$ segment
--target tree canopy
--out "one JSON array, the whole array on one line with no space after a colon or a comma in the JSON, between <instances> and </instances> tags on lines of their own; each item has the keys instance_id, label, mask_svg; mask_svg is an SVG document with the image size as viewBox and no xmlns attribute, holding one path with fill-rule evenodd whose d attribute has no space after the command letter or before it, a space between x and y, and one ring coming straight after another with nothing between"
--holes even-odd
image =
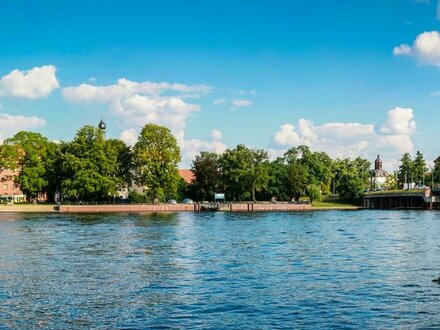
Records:
<instances>
[{"instance_id":1,"label":"tree canopy","mask_svg":"<svg viewBox=\"0 0 440 330\"><path fill-rule=\"evenodd\" d=\"M147 194L153 201L156 199L161 200L175 194L178 188L179 181L178 168L181 158L180 150L176 139L168 128L154 124L146 124L141 131L138 140L133 148L133 155L134 177L137 184L144 187Z\"/></svg>"}]
</instances>

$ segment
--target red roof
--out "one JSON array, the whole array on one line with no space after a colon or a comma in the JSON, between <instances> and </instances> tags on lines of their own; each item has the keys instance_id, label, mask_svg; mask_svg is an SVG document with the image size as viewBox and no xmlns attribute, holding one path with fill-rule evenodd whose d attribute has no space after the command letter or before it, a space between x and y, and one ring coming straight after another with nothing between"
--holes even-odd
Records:
<instances>
[{"instance_id":1,"label":"red roof","mask_svg":"<svg viewBox=\"0 0 440 330\"><path fill-rule=\"evenodd\" d=\"M194 178L194 174L191 170L185 169L179 169L179 175L184 179L187 184L189 184L193 181L195 177Z\"/></svg>"}]
</instances>

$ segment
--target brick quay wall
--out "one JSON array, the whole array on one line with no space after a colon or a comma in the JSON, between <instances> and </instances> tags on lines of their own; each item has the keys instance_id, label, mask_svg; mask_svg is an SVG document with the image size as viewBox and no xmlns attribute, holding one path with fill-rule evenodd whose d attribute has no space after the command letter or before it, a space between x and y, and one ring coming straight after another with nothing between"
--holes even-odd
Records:
<instances>
[{"instance_id":1,"label":"brick quay wall","mask_svg":"<svg viewBox=\"0 0 440 330\"><path fill-rule=\"evenodd\" d=\"M144 213L175 212L188 212L186 211L197 212L202 211L203 204L196 203L191 205L185 204L118 204L96 205L65 205L55 206L55 211L62 213ZM277 204L263 203L226 203L219 206L218 211L231 212L263 212L302 211L311 210L311 204L295 204L281 203Z\"/></svg>"}]
</instances>

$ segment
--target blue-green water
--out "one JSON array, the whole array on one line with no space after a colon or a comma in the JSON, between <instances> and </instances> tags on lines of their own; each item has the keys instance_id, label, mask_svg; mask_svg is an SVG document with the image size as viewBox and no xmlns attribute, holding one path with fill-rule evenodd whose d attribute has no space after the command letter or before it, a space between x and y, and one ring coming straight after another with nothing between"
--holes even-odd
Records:
<instances>
[{"instance_id":1,"label":"blue-green water","mask_svg":"<svg viewBox=\"0 0 440 330\"><path fill-rule=\"evenodd\" d=\"M426 328L440 325L440 286L431 280L440 275L440 212L370 211L323 211L325 212L232 214L228 213L186 213L154 215L44 215L0 214L0 329L67 329L228 328Z\"/></svg>"}]
</instances>

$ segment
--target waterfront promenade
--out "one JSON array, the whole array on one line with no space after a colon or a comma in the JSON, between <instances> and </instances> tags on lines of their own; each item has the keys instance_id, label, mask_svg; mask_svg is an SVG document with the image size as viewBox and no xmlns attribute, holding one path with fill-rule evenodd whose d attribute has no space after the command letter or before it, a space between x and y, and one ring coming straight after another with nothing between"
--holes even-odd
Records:
<instances>
[{"instance_id":1,"label":"waterfront promenade","mask_svg":"<svg viewBox=\"0 0 440 330\"><path fill-rule=\"evenodd\" d=\"M0 212L27 213L82 213L155 213L186 212L200 212L204 204L198 203L193 204L117 204L77 205L53 205L49 204L33 205L24 204L8 205L0 205ZM217 211L228 212L276 212L307 211L312 209L311 204L303 204L281 203L274 204L268 203L229 203L221 204Z\"/></svg>"}]
</instances>

